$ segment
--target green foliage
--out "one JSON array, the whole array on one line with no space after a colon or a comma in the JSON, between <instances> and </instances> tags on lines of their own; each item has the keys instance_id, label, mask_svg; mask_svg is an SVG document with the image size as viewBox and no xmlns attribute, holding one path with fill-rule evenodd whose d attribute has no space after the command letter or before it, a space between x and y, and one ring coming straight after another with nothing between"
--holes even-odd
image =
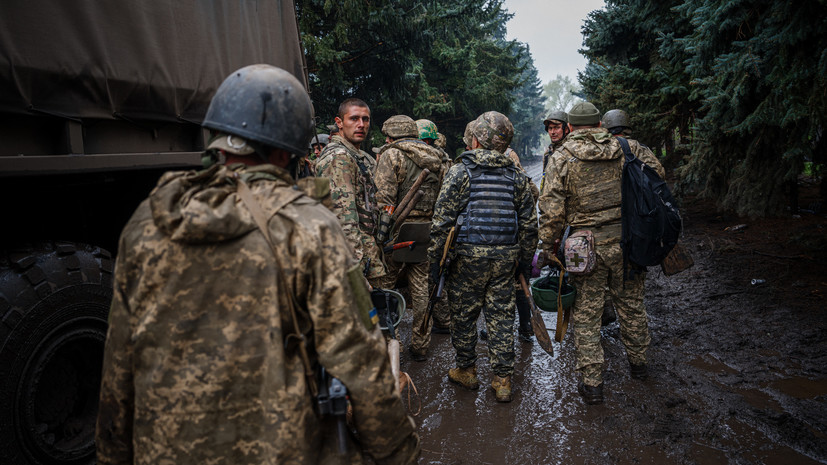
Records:
<instances>
[{"instance_id":1,"label":"green foliage","mask_svg":"<svg viewBox=\"0 0 827 465\"><path fill-rule=\"evenodd\" d=\"M416 119L425 118L432 120L447 138L450 152L464 146L461 141L466 123L485 111L496 110L509 115L516 99L531 100L531 71L534 67L527 49L523 44L504 40L505 24L511 16L502 8L503 0L384 0L362 1L298 0L297 5L299 23L308 64L311 93L321 125L330 123L341 101L352 96L365 100L371 108L373 141L381 140L378 130L385 119L395 114L408 114Z\"/></svg>"},{"instance_id":2,"label":"green foliage","mask_svg":"<svg viewBox=\"0 0 827 465\"><path fill-rule=\"evenodd\" d=\"M824 164L825 142L822 133L827 115L827 34L827 9L824 1L779 2L768 0L685 0L681 1L609 0L606 9L593 12L583 29L586 36L584 53L591 61L579 78L588 97L602 110L618 107L630 112L636 136L649 145L664 147L669 158L675 133L690 151L678 169L679 191L692 189L717 200L719 207L754 216L780 213L783 209L806 160Z\"/></svg>"},{"instance_id":3,"label":"green foliage","mask_svg":"<svg viewBox=\"0 0 827 465\"><path fill-rule=\"evenodd\" d=\"M582 87L567 76L558 75L543 86L543 95L546 99L545 112L548 113L554 110L568 111L574 104L582 100L578 95L582 93Z\"/></svg>"}]
</instances>

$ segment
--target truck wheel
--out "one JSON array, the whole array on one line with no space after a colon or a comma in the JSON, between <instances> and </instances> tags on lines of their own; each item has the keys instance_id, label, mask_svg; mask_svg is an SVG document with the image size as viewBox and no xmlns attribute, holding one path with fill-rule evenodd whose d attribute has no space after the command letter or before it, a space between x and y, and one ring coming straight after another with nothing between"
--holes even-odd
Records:
<instances>
[{"instance_id":1,"label":"truck wheel","mask_svg":"<svg viewBox=\"0 0 827 465\"><path fill-rule=\"evenodd\" d=\"M24 249L0 253L0 464L90 464L95 462L95 447L94 440L103 352L107 326L107 315L112 296L112 258L106 250L80 244L57 242L38 244Z\"/></svg>"}]
</instances>

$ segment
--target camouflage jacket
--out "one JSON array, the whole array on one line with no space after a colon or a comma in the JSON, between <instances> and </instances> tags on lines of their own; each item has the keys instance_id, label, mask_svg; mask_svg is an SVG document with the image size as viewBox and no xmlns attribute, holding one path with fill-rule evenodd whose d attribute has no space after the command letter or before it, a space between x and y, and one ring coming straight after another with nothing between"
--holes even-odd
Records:
<instances>
[{"instance_id":1,"label":"camouflage jacket","mask_svg":"<svg viewBox=\"0 0 827 465\"><path fill-rule=\"evenodd\" d=\"M402 139L390 144L385 145L381 151L374 178L378 190L376 197L377 203L380 208L389 205L396 207L404 197L422 170L427 168L431 173L424 181L421 188L424 194L409 215L410 220L423 219L430 220L433 213L433 208L443 177L443 166L442 153L436 148L415 139Z\"/></svg>"},{"instance_id":2,"label":"camouflage jacket","mask_svg":"<svg viewBox=\"0 0 827 465\"><path fill-rule=\"evenodd\" d=\"M545 180L539 201L540 217L539 239L550 248L554 241L560 238L566 225L570 225L575 229L592 229L598 242L616 242L620 240L620 187L624 157L620 143L604 128L588 128L574 131L568 135L561 147L552 154L544 174ZM664 176L664 169L650 150L636 141L629 140L631 151L645 163L655 168L659 175ZM570 176L571 170L577 170L577 176Z\"/></svg>"},{"instance_id":3,"label":"camouflage jacket","mask_svg":"<svg viewBox=\"0 0 827 465\"><path fill-rule=\"evenodd\" d=\"M355 304L355 294L366 292L364 282L334 214L296 189L286 171L268 164L252 168L215 166L203 172L174 172L165 174L147 200L140 205L122 232L116 264L115 287L104 357L96 442L99 464L248 464L361 463L363 451L383 463L415 463L419 440L394 385L384 339L378 329L366 330ZM350 455L343 460L335 456L336 444L325 434L333 426L328 416L320 419L309 391L287 298L295 297L298 326L306 338L312 365L322 365L349 388L354 422L361 444L350 441ZM252 193L269 218L268 226L284 269L278 269L273 253L236 191L233 169L248 179ZM286 281L275 278L282 272Z\"/></svg>"},{"instance_id":4,"label":"camouflage jacket","mask_svg":"<svg viewBox=\"0 0 827 465\"><path fill-rule=\"evenodd\" d=\"M455 226L459 215L466 207L469 201L470 182L461 158L467 157L482 166L501 167L514 165L510 159L496 151L483 149L477 149L460 155L460 160L446 174L435 207L431 230L431 243L428 253L429 259L432 263L440 260L450 228ZM530 262L535 252L537 244L537 214L530 187L531 179L518 170L515 188L514 204L518 215L518 228L517 243L513 245L502 245L490 246L463 244L456 244L456 253L467 256Z\"/></svg>"},{"instance_id":5,"label":"camouflage jacket","mask_svg":"<svg viewBox=\"0 0 827 465\"><path fill-rule=\"evenodd\" d=\"M520 161L519 155L514 149L508 148L506 152L509 159L511 159L515 166L521 171L526 174L527 174ZM537 186L532 181L530 184L531 193L535 203L538 201L539 195L539 190Z\"/></svg>"},{"instance_id":6,"label":"camouflage jacket","mask_svg":"<svg viewBox=\"0 0 827 465\"><path fill-rule=\"evenodd\" d=\"M376 166L376 160L365 152L358 149L341 136L333 135L330 143L324 149L316 163L316 176L329 178L333 211L339 219L346 236L363 267L370 258L369 278L376 278L386 275L386 270L382 260L382 252L375 239L376 229L378 222L378 209L376 203L376 188L373 177Z\"/></svg>"}]
</instances>

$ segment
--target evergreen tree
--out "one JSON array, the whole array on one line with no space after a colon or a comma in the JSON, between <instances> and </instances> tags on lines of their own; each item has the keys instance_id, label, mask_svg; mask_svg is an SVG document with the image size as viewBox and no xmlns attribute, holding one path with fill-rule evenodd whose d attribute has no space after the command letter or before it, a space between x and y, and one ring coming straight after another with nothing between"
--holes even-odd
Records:
<instances>
[{"instance_id":1,"label":"evergreen tree","mask_svg":"<svg viewBox=\"0 0 827 465\"><path fill-rule=\"evenodd\" d=\"M519 54L520 58L520 64L523 68L520 86L512 92L514 99L511 111L508 116L515 128L515 134L511 147L523 158L530 158L534 156L539 156L543 153L540 145L544 132L542 128L542 122L544 114L544 98L541 91L541 84L536 67L534 66L528 45L520 44Z\"/></svg>"}]
</instances>

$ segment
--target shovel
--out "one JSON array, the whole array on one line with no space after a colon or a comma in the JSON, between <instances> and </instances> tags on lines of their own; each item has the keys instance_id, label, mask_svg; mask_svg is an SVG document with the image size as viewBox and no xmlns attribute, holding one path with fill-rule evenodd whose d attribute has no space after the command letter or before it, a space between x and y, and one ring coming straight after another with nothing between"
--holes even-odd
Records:
<instances>
[{"instance_id":1,"label":"shovel","mask_svg":"<svg viewBox=\"0 0 827 465\"><path fill-rule=\"evenodd\" d=\"M554 353L551 340L541 314L534 301L525 278L523 274L519 274L520 284L531 305L531 320L534 333L538 343L544 351L553 356Z\"/></svg>"}]
</instances>

